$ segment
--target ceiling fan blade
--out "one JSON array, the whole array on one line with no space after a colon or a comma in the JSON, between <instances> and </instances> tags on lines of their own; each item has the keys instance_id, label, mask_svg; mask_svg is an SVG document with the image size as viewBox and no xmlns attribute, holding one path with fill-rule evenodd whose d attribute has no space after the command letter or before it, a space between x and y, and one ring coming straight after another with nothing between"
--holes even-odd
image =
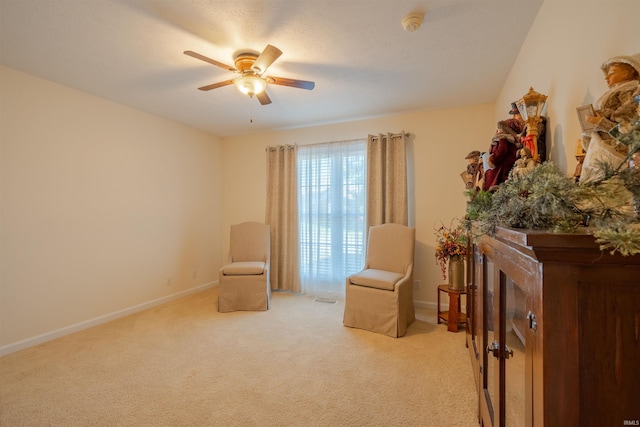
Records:
<instances>
[{"instance_id":1,"label":"ceiling fan blade","mask_svg":"<svg viewBox=\"0 0 640 427\"><path fill-rule=\"evenodd\" d=\"M229 85L234 83L234 79L229 79L231 80L228 80L212 84L204 86L198 88L199 90L206 91L225 86Z\"/></svg>"},{"instance_id":2,"label":"ceiling fan blade","mask_svg":"<svg viewBox=\"0 0 640 427\"><path fill-rule=\"evenodd\" d=\"M315 83L311 81L305 81L301 80L278 77L268 76L266 79L268 83L279 85L311 90L315 87Z\"/></svg>"},{"instance_id":3,"label":"ceiling fan blade","mask_svg":"<svg viewBox=\"0 0 640 427\"><path fill-rule=\"evenodd\" d=\"M258 56L253 64L252 68L256 73L260 74L264 73L269 66L278 58L282 55L282 51L279 49L271 45L267 45L263 52Z\"/></svg>"},{"instance_id":4,"label":"ceiling fan blade","mask_svg":"<svg viewBox=\"0 0 640 427\"><path fill-rule=\"evenodd\" d=\"M266 91L266 90L256 95L256 96L259 101L261 105L267 105L271 103L272 102Z\"/></svg>"},{"instance_id":5,"label":"ceiling fan blade","mask_svg":"<svg viewBox=\"0 0 640 427\"><path fill-rule=\"evenodd\" d=\"M234 72L238 72L239 71L235 68L215 60L207 57L196 52L190 51L184 51L184 54L209 63L216 66L226 70Z\"/></svg>"}]
</instances>

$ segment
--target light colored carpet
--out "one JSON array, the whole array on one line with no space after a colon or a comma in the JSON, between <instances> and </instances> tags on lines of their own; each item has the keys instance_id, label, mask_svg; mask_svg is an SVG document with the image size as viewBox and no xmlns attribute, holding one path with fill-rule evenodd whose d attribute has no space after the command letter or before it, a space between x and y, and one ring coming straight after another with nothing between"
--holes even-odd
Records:
<instances>
[{"instance_id":1,"label":"light colored carpet","mask_svg":"<svg viewBox=\"0 0 640 427\"><path fill-rule=\"evenodd\" d=\"M217 313L217 289L213 288L136 314L0 358L0 425L5 427L22 426L428 426L477 426L477 397L464 332L448 333L444 324L436 325L435 313L421 313L404 338L396 339L342 325L343 301L333 304L314 302L312 297L274 293L270 311Z\"/></svg>"}]
</instances>

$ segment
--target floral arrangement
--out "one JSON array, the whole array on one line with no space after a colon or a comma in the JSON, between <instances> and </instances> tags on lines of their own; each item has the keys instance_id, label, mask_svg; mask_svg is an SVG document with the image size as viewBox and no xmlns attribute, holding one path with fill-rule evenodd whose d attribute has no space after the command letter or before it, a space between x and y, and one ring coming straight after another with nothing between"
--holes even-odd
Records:
<instances>
[{"instance_id":1,"label":"floral arrangement","mask_svg":"<svg viewBox=\"0 0 640 427\"><path fill-rule=\"evenodd\" d=\"M436 253L435 251L436 262L440 267L444 279L446 279L447 265L450 258L455 257L466 257L468 240L467 233L461 221L455 218L448 227L443 224L435 230L436 242Z\"/></svg>"}]
</instances>

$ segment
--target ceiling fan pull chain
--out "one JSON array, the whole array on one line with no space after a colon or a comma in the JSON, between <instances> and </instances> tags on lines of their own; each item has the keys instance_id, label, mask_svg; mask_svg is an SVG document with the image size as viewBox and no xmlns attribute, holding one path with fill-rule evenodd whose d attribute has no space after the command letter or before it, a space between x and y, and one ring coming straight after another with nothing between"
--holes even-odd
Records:
<instances>
[{"instance_id":1,"label":"ceiling fan pull chain","mask_svg":"<svg viewBox=\"0 0 640 427\"><path fill-rule=\"evenodd\" d=\"M253 101L254 97L252 96L250 96L250 123L253 123L253 106L254 102Z\"/></svg>"}]
</instances>

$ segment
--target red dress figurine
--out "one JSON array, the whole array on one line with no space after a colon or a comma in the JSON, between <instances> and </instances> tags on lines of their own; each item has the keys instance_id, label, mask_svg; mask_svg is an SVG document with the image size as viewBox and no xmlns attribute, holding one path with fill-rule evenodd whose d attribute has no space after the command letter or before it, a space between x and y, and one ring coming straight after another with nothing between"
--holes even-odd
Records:
<instances>
[{"instance_id":1,"label":"red dress figurine","mask_svg":"<svg viewBox=\"0 0 640 427\"><path fill-rule=\"evenodd\" d=\"M520 138L520 134L524 131L525 124L519 120L514 118L498 122L498 128L492 140L490 149L488 153L484 153L483 158L485 166L484 181L483 189L487 191L507 180L511 170L518 157L518 150L522 147Z\"/></svg>"}]
</instances>

